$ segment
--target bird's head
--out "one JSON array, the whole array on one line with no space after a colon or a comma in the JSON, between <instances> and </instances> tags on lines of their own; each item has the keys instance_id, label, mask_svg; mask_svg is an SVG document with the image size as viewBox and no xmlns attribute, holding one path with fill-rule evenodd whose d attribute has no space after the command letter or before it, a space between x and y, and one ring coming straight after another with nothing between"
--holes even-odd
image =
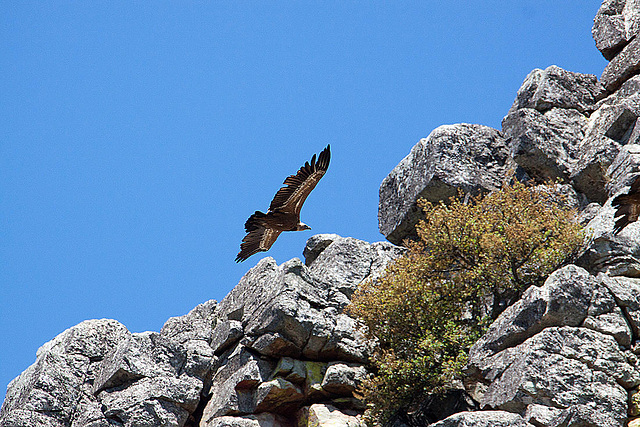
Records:
<instances>
[{"instance_id":1,"label":"bird's head","mask_svg":"<svg viewBox=\"0 0 640 427\"><path fill-rule=\"evenodd\" d=\"M311 229L311 227L304 223L300 222L297 225L296 231L300 231L309 230Z\"/></svg>"}]
</instances>

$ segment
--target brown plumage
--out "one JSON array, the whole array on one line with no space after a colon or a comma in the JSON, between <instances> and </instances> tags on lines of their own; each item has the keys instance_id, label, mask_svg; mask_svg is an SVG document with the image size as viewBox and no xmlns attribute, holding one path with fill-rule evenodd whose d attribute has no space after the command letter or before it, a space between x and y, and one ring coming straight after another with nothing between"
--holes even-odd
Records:
<instances>
[{"instance_id":1,"label":"brown plumage","mask_svg":"<svg viewBox=\"0 0 640 427\"><path fill-rule=\"evenodd\" d=\"M246 235L243 240L236 258L237 263L245 260L255 253L268 250L283 231L300 231L310 229L310 227L300 221L300 213L302 206L310 192L313 190L328 168L330 160L330 147L329 145L318 155L317 162L315 153L310 162L306 162L297 173L286 178L284 182L285 186L279 189L271 202L267 214L257 211L249 217L245 224Z\"/></svg>"},{"instance_id":2,"label":"brown plumage","mask_svg":"<svg viewBox=\"0 0 640 427\"><path fill-rule=\"evenodd\" d=\"M631 223L637 221L640 214L640 175L633 182L627 194L622 194L613 199L612 206L617 209L614 218L616 218L614 229L614 233L617 234L625 227Z\"/></svg>"}]
</instances>

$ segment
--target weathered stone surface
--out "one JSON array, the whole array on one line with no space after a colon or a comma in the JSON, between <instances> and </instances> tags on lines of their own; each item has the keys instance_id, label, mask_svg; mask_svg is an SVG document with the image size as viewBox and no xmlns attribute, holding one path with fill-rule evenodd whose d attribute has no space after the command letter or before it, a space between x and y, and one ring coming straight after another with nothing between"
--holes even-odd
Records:
<instances>
[{"instance_id":1,"label":"weathered stone surface","mask_svg":"<svg viewBox=\"0 0 640 427\"><path fill-rule=\"evenodd\" d=\"M364 427L366 424L358 418L354 412L350 411L346 412L342 412L337 408L331 405L325 404L315 404L301 409L298 414L298 426L329 427Z\"/></svg>"},{"instance_id":2,"label":"weathered stone surface","mask_svg":"<svg viewBox=\"0 0 640 427\"><path fill-rule=\"evenodd\" d=\"M145 426L151 427L160 425L173 426L180 426L184 424L190 412L194 411L199 401L202 382L190 376L173 377L159 376L152 378L144 378L121 390L117 389L101 392L98 396L101 402L103 412L106 417L123 423L123 425L132 427Z\"/></svg>"},{"instance_id":3,"label":"weathered stone surface","mask_svg":"<svg viewBox=\"0 0 640 427\"><path fill-rule=\"evenodd\" d=\"M254 412L258 413L266 411L285 414L289 414L297 410L301 402L305 399L305 395L299 387L288 381L282 378L276 378L259 385L254 393L254 401L255 407Z\"/></svg>"},{"instance_id":4,"label":"weathered stone surface","mask_svg":"<svg viewBox=\"0 0 640 427\"><path fill-rule=\"evenodd\" d=\"M606 92L603 86L598 82L597 77L593 75L571 72L554 65L543 70L537 69L531 71L518 91L516 98L508 113L524 108L532 108L544 112L555 107L567 109L575 109L583 113L595 111L596 102L605 96Z\"/></svg>"},{"instance_id":5,"label":"weathered stone surface","mask_svg":"<svg viewBox=\"0 0 640 427\"><path fill-rule=\"evenodd\" d=\"M210 343L212 337L212 330L215 323L215 309L218 303L214 300L210 300L198 305L187 314L179 317L172 317L166 321L160 332L161 335L170 338L179 343L183 343L189 340L202 340Z\"/></svg>"},{"instance_id":6,"label":"weathered stone surface","mask_svg":"<svg viewBox=\"0 0 640 427\"><path fill-rule=\"evenodd\" d=\"M288 357L283 357L279 362L273 375L283 377L289 381L299 385L303 384L305 381L307 373L307 370L305 365L305 361L293 359Z\"/></svg>"},{"instance_id":7,"label":"weathered stone surface","mask_svg":"<svg viewBox=\"0 0 640 427\"><path fill-rule=\"evenodd\" d=\"M533 286L526 290L520 300L506 309L490 327L483 337L473 346L470 352L470 365L478 367L485 366L480 362L491 355L518 344L533 336L549 326L579 326L587 316L593 293L598 285L596 279L585 270L579 267L570 265L551 274L542 287Z\"/></svg>"},{"instance_id":8,"label":"weathered stone surface","mask_svg":"<svg viewBox=\"0 0 640 427\"><path fill-rule=\"evenodd\" d=\"M609 290L614 297L617 303L622 309L629 324L635 336L640 335L640 279L636 278L622 277L611 277L602 273L599 277L602 281L603 285Z\"/></svg>"},{"instance_id":9,"label":"weathered stone surface","mask_svg":"<svg viewBox=\"0 0 640 427\"><path fill-rule=\"evenodd\" d=\"M610 198L585 227L585 233L587 237L586 248L575 264L587 268L593 272L600 272L615 276L640 277L640 224L635 222L626 227L616 235L612 233L614 222L614 209L611 205L612 198Z\"/></svg>"},{"instance_id":10,"label":"weathered stone surface","mask_svg":"<svg viewBox=\"0 0 640 427\"><path fill-rule=\"evenodd\" d=\"M313 260L308 267L295 259L278 266L271 258L265 258L249 271L232 292L217 305L215 315L218 321L212 332L211 345L221 357L216 363L217 369L211 380L210 399L204 411L203 419L208 422L223 416L248 414L263 411L286 413L296 410L303 400L325 399L330 394L321 387L328 364L317 360L363 361L371 348L353 319L341 312L358 282L380 275L388 262L400 255L404 250L385 242L371 244L354 239L332 235L315 237L308 246L313 248ZM299 360L300 356L310 360Z\"/></svg>"},{"instance_id":11,"label":"weathered stone surface","mask_svg":"<svg viewBox=\"0 0 640 427\"><path fill-rule=\"evenodd\" d=\"M316 400L324 400L328 394L322 387L322 382L327 369L327 363L310 361L305 363L305 381L304 388L305 394Z\"/></svg>"},{"instance_id":12,"label":"weathered stone surface","mask_svg":"<svg viewBox=\"0 0 640 427\"><path fill-rule=\"evenodd\" d=\"M237 320L227 320L223 321L219 321L213 329L211 341L211 346L216 354L219 354L237 342L243 335L243 330L242 323Z\"/></svg>"},{"instance_id":13,"label":"weathered stone surface","mask_svg":"<svg viewBox=\"0 0 640 427\"><path fill-rule=\"evenodd\" d=\"M640 75L635 75L624 82L621 87L611 94L597 103L596 108L598 109L604 105L614 106L619 105L629 110L637 116L640 116Z\"/></svg>"},{"instance_id":14,"label":"weathered stone surface","mask_svg":"<svg viewBox=\"0 0 640 427\"><path fill-rule=\"evenodd\" d=\"M250 414L255 410L255 403L253 393L259 384L268 381L273 370L273 364L268 360L261 358L239 343L230 354L220 360L218 369L213 376L210 390L211 398L203 412L203 421L227 415Z\"/></svg>"},{"instance_id":15,"label":"weathered stone surface","mask_svg":"<svg viewBox=\"0 0 640 427\"><path fill-rule=\"evenodd\" d=\"M339 362L332 362L329 363L321 385L322 389L330 393L345 395L352 395L353 392L367 376L367 372L363 365L347 364Z\"/></svg>"},{"instance_id":16,"label":"weathered stone surface","mask_svg":"<svg viewBox=\"0 0 640 427\"><path fill-rule=\"evenodd\" d=\"M603 104L590 116L584 137L578 146L580 155L573 169L571 176L577 190L587 195L590 200L602 203L608 198L606 186L609 178L605 173L618 154L622 146L627 143L637 120L637 114L622 104Z\"/></svg>"},{"instance_id":17,"label":"weathered stone surface","mask_svg":"<svg viewBox=\"0 0 640 427\"><path fill-rule=\"evenodd\" d=\"M620 384L631 387L640 381L640 374L630 366L613 338L587 329L564 326L547 328L516 347L510 348L480 362L486 367L492 366L484 375L490 382L480 399L481 406L523 413L530 403L563 408L580 407L589 409L588 419L595 425L623 426L626 419L627 403L627 392Z\"/></svg>"},{"instance_id":18,"label":"weathered stone surface","mask_svg":"<svg viewBox=\"0 0 640 427\"><path fill-rule=\"evenodd\" d=\"M600 8L593 21L593 27L591 30L591 34L596 43L596 47L609 62L624 46L629 40L626 33L625 26L625 20L622 11L624 8L625 0L605 0Z\"/></svg>"},{"instance_id":19,"label":"weathered stone surface","mask_svg":"<svg viewBox=\"0 0 640 427\"><path fill-rule=\"evenodd\" d=\"M0 411L0 426L68 426L78 416L76 403L91 398L91 385L96 376L96 362L106 356L118 342L129 334L125 327L117 321L104 319L86 321L66 330L51 341L45 344L38 350L36 362L10 383L5 400Z\"/></svg>"},{"instance_id":20,"label":"weathered stone surface","mask_svg":"<svg viewBox=\"0 0 640 427\"><path fill-rule=\"evenodd\" d=\"M206 422L201 423L199 427L291 427L291 422L286 418L280 415L263 412L258 414L240 417L226 416L214 418Z\"/></svg>"},{"instance_id":21,"label":"weathered stone surface","mask_svg":"<svg viewBox=\"0 0 640 427\"><path fill-rule=\"evenodd\" d=\"M309 359L333 359L349 361L363 361L370 347L353 320L342 312L358 283L369 278L375 278L383 271L388 262L400 256L402 250L384 242L371 244L354 239L335 236L316 257L308 268L296 258L279 266L270 258L265 258L244 276L238 285L218 306L217 314L223 319L232 317L241 323L248 346L264 355L275 357L289 356L296 358L303 356Z\"/></svg>"},{"instance_id":22,"label":"weathered stone surface","mask_svg":"<svg viewBox=\"0 0 640 427\"><path fill-rule=\"evenodd\" d=\"M480 411L478 412L462 412L451 416L443 420L430 425L432 427L519 427L531 427L520 415L504 411Z\"/></svg>"},{"instance_id":23,"label":"weathered stone surface","mask_svg":"<svg viewBox=\"0 0 640 427\"><path fill-rule=\"evenodd\" d=\"M605 68L601 76L600 80L606 89L611 92L617 89L628 79L640 70L640 38L634 37L611 61Z\"/></svg>"},{"instance_id":24,"label":"weathered stone surface","mask_svg":"<svg viewBox=\"0 0 640 427\"><path fill-rule=\"evenodd\" d=\"M313 236L307 240L305 247L303 251L303 255L305 259L305 265L310 266L320 253L325 250L328 246L336 240L342 238L336 234L319 234Z\"/></svg>"},{"instance_id":25,"label":"weathered stone surface","mask_svg":"<svg viewBox=\"0 0 640 427\"><path fill-rule=\"evenodd\" d=\"M581 226L585 227L590 221L594 219L602 207L601 205L595 202L593 202L588 204L578 212L576 220Z\"/></svg>"},{"instance_id":26,"label":"weathered stone surface","mask_svg":"<svg viewBox=\"0 0 640 427\"><path fill-rule=\"evenodd\" d=\"M532 108L523 108L514 111L507 115L502 122L503 133L513 146L515 162L530 176L540 182L559 179L568 181L573 167L579 156L579 146L584 136L587 119L583 114L574 109L552 108L544 113Z\"/></svg>"},{"instance_id":27,"label":"weathered stone surface","mask_svg":"<svg viewBox=\"0 0 640 427\"><path fill-rule=\"evenodd\" d=\"M636 144L630 144L622 147L610 166L606 172L609 177L609 181L606 185L607 192L610 197L624 191L626 192L628 188L637 176L640 175L640 145Z\"/></svg>"},{"instance_id":28,"label":"weathered stone surface","mask_svg":"<svg viewBox=\"0 0 640 427\"><path fill-rule=\"evenodd\" d=\"M640 1L636 0L626 0L622 12L624 18L625 28L625 35L627 40L632 40L638 33L640 29Z\"/></svg>"},{"instance_id":29,"label":"weathered stone surface","mask_svg":"<svg viewBox=\"0 0 640 427\"><path fill-rule=\"evenodd\" d=\"M640 287L635 282L639 279L613 278L601 273L597 278L577 266L568 266L553 273L541 288L529 288L517 303L506 309L485 334L471 349L467 369L469 376L465 381L466 388L482 407L500 409L525 415L525 420L537 426L623 426L626 419L627 403L627 391L640 385L640 375L637 358L628 351L640 323Z\"/></svg>"},{"instance_id":30,"label":"weathered stone surface","mask_svg":"<svg viewBox=\"0 0 640 427\"><path fill-rule=\"evenodd\" d=\"M440 126L427 137L414 146L408 156L404 158L382 182L379 193L379 203L378 220L380 232L392 243L400 245L405 238L415 238L415 224L422 215L416 205L417 198L424 198L433 202L446 201L460 190L469 193L475 193L493 190L501 186L507 174L517 168L510 156L511 146L495 129L480 125L464 124Z\"/></svg>"},{"instance_id":31,"label":"weathered stone surface","mask_svg":"<svg viewBox=\"0 0 640 427\"><path fill-rule=\"evenodd\" d=\"M388 263L400 257L407 250L386 242L368 243L357 239L337 237L333 239L331 244L318 254L309 269L312 277L317 281L327 286L330 292L329 298L333 301L339 302L339 307L348 304L351 296L360 282L370 279L375 280L384 272ZM339 295L336 290L344 295Z\"/></svg>"},{"instance_id":32,"label":"weathered stone surface","mask_svg":"<svg viewBox=\"0 0 640 427\"><path fill-rule=\"evenodd\" d=\"M132 334L121 340L115 350L100 363L100 374L94 383L93 392L96 393L104 389L118 386L144 377L173 376L185 362L185 356L183 352L183 347L155 332L147 332L143 333Z\"/></svg>"}]
</instances>

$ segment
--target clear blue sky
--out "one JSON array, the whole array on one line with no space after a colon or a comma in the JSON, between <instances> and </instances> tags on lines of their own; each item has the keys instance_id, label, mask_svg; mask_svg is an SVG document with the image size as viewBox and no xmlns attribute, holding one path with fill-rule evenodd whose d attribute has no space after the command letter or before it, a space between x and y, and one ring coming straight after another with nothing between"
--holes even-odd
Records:
<instances>
[{"instance_id":1,"label":"clear blue sky","mask_svg":"<svg viewBox=\"0 0 640 427\"><path fill-rule=\"evenodd\" d=\"M569 70L599 75L606 64L589 34L600 0L349 1L84 2L2 1L0 13L0 401L9 381L34 362L37 348L67 328L91 318L116 318L132 331L159 330L168 317L182 315L203 301L222 298L265 253L235 265L245 219L256 209L265 210L284 178L330 142L333 158L328 172L308 199L301 216L314 230L282 235L268 254L280 263L301 255L306 239L315 233L336 233L369 241L383 240L376 227L379 183L419 140L441 124L467 122L499 127L521 83L530 70L555 64Z\"/></svg>"}]
</instances>

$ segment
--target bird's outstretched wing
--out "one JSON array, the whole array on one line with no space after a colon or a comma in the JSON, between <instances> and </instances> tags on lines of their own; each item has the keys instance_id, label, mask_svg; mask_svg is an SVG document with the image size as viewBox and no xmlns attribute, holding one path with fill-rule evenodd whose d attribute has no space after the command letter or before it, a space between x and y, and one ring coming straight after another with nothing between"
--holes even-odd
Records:
<instances>
[{"instance_id":1,"label":"bird's outstretched wing","mask_svg":"<svg viewBox=\"0 0 640 427\"><path fill-rule=\"evenodd\" d=\"M315 153L310 162L306 162L298 171L297 173L286 178L284 182L285 186L279 189L270 204L269 211L277 211L299 215L301 209L307 197L328 169L330 158L330 144L318 155L317 162Z\"/></svg>"},{"instance_id":2,"label":"bird's outstretched wing","mask_svg":"<svg viewBox=\"0 0 640 427\"><path fill-rule=\"evenodd\" d=\"M270 228L266 228L263 226L257 226L244 237L240 247L240 251L235 260L237 262L241 262L258 252L263 251L267 251L273 244L281 233L282 231Z\"/></svg>"},{"instance_id":3,"label":"bird's outstretched wing","mask_svg":"<svg viewBox=\"0 0 640 427\"><path fill-rule=\"evenodd\" d=\"M634 180L628 193L626 194L622 194L613 199L612 206L617 209L613 217L616 218L614 229L614 234L618 234L622 229L631 223L637 221L640 215L640 176Z\"/></svg>"}]
</instances>

